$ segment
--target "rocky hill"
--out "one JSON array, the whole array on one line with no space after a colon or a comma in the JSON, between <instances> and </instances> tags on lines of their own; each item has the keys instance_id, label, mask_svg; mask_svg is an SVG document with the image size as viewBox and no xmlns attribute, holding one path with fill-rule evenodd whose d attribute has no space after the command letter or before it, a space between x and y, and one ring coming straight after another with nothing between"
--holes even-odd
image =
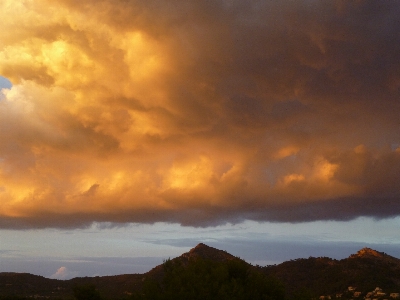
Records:
<instances>
[{"instance_id":1,"label":"rocky hill","mask_svg":"<svg viewBox=\"0 0 400 300\"><path fill-rule=\"evenodd\" d=\"M171 260L175 262L178 261L186 265L192 260L198 258L209 259L215 261L221 262L227 260L240 259L230 254L225 251L214 248L209 246L202 243L199 243L196 247L192 248L189 252L184 253L180 256ZM160 280L164 274L163 269L163 265L159 265L154 268L148 272L144 274L144 278L151 277Z\"/></svg>"},{"instance_id":2,"label":"rocky hill","mask_svg":"<svg viewBox=\"0 0 400 300\"><path fill-rule=\"evenodd\" d=\"M349 286L354 286L364 294L378 286L389 293L400 292L400 260L396 258L369 248L364 248L345 259L339 260L323 257L291 260L277 265L262 267L250 267L265 274L279 279L284 284L287 294L287 298L301 298L308 299L322 295L331 295L347 291ZM164 275L163 265L159 265L145 274L129 274L113 276L75 278L70 280L62 281L24 273L0 273L0 300L7 299L3 296L44 297L48 299L73 299L73 286L94 284L105 299L122 299L142 289L143 283L149 278L156 281L160 281ZM221 262L241 260L225 251L210 247L204 244L199 244L188 252L171 260L187 266L199 258L216 262Z\"/></svg>"},{"instance_id":3,"label":"rocky hill","mask_svg":"<svg viewBox=\"0 0 400 300\"><path fill-rule=\"evenodd\" d=\"M270 266L261 268L264 273L278 277L285 284L288 294L292 295L301 290L305 289L314 297L321 295L326 295L340 293L347 290L349 286L356 286L357 290L365 294L378 286L389 292L400 292L400 260L384 253L367 248L363 248L356 253L342 260L337 260L325 257L291 260L275 266Z\"/></svg>"},{"instance_id":4,"label":"rocky hill","mask_svg":"<svg viewBox=\"0 0 400 300\"><path fill-rule=\"evenodd\" d=\"M196 246L196 247L192 249L188 252L181 255L178 259L189 262L191 259L195 259L199 257L203 258L204 259L209 259L215 261L223 261L235 259L239 259L238 258L226 252L206 245L202 243L201 243Z\"/></svg>"}]
</instances>

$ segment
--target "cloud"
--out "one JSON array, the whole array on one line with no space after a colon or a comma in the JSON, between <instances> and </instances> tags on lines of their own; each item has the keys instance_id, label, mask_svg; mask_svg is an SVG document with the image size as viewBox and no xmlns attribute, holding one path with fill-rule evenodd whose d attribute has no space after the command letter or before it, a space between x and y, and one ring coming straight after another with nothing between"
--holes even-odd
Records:
<instances>
[{"instance_id":1,"label":"cloud","mask_svg":"<svg viewBox=\"0 0 400 300\"><path fill-rule=\"evenodd\" d=\"M96 222L173 222L196 226L209 226L248 219L292 222L329 219L346 220L365 215L382 218L398 215L400 154L399 143L400 42L397 18L400 6L393 2L358 1L353 3L309 1L290 3L250 1L171 1L161 4L155 1L91 1L59 0L55 3L47 0L18 2L6 0L0 6L4 29L0 34L0 73L14 83L10 89L3 89L0 109L0 228L81 227Z\"/></svg>"},{"instance_id":2,"label":"cloud","mask_svg":"<svg viewBox=\"0 0 400 300\"><path fill-rule=\"evenodd\" d=\"M65 280L73 278L78 276L79 272L76 272L70 271L65 267L60 267L54 274L49 277L52 279Z\"/></svg>"}]
</instances>

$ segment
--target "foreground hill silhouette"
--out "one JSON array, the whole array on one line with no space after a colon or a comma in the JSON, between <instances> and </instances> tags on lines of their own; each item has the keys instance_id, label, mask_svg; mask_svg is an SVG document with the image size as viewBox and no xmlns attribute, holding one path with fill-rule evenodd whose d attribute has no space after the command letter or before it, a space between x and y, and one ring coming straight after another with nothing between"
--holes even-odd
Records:
<instances>
[{"instance_id":1,"label":"foreground hill silhouette","mask_svg":"<svg viewBox=\"0 0 400 300\"><path fill-rule=\"evenodd\" d=\"M200 242L196 247L192 248L189 252L185 253L178 257L171 260L175 262L180 262L184 265L190 264L189 262L199 258L206 259L218 262L223 262L229 260L240 259L226 252L206 245ZM159 278L163 275L163 265L159 265L154 268L144 275Z\"/></svg>"},{"instance_id":2,"label":"foreground hill silhouette","mask_svg":"<svg viewBox=\"0 0 400 300\"><path fill-rule=\"evenodd\" d=\"M236 287L236 292L247 293L251 291L259 291L256 286L250 287L255 282L268 288L259 293L270 293L269 298L278 300L283 298L283 289L279 282L271 278L277 278L285 286L286 299L305 299L346 291L348 286L356 286L360 292L372 291L377 285L388 292L400 292L400 260L381 252L365 248L345 259L339 260L323 257L291 260L277 265L263 267L250 265L241 259L221 250L210 247L204 244L199 244L194 248L178 257L167 261L144 274L129 274L113 276L73 278L74 279L62 281L24 273L0 273L0 300L12 297L48 297L48 299L73 299L73 288L77 286L95 286L103 299L170 299L168 298L159 298L159 295L149 295L150 290L166 293L179 292L176 287L180 287L182 299L189 297L194 299L202 293L206 293L204 286L210 287L210 291L221 294L220 299L232 297L231 293ZM185 288L195 294L187 297ZM220 292L217 288L218 285L224 287Z\"/></svg>"},{"instance_id":3,"label":"foreground hill silhouette","mask_svg":"<svg viewBox=\"0 0 400 300\"><path fill-rule=\"evenodd\" d=\"M133 294L131 299L138 300L170 300L202 299L215 300L259 300L263 299L278 300L285 300L285 294L283 285L274 278L263 273L259 270L246 262L223 251L209 247L203 244L200 244L190 251L175 259L165 261L161 268L154 269L143 279L143 287L140 291Z\"/></svg>"}]
</instances>

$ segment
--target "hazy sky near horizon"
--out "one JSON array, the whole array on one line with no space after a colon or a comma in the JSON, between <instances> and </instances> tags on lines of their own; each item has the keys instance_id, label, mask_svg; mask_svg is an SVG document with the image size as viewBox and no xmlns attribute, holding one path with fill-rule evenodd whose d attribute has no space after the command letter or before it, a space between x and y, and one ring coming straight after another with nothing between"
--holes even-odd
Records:
<instances>
[{"instance_id":1,"label":"hazy sky near horizon","mask_svg":"<svg viewBox=\"0 0 400 300\"><path fill-rule=\"evenodd\" d=\"M253 264L264 265L277 264L290 259L326 256L337 259L344 259L362 248L368 247L400 258L400 217L378 221L369 218L359 218L350 222L320 221L296 224L286 223L264 223L248 221L238 224L230 224L204 228L183 227L177 224L157 223L152 225L140 224L131 224L116 228L104 228L104 224L95 223L87 229L66 229L2 230L0 238L1 243L0 254L0 272L27 272L51 278L64 279L80 276L100 276L130 273L144 273L162 263L164 259L177 257L201 242L213 247L224 250Z\"/></svg>"},{"instance_id":2,"label":"hazy sky near horizon","mask_svg":"<svg viewBox=\"0 0 400 300\"><path fill-rule=\"evenodd\" d=\"M0 76L0 255L8 270L20 250L25 259L39 257L45 240L51 250L46 255L53 257L77 257L85 249L99 249L119 235L123 236L119 243L143 230L158 243L139 239L137 257L164 257L163 251L179 254L200 236L233 252L238 252L248 229L250 244L286 248L285 243L261 232L292 232L286 238L295 254L307 235L295 228L302 228L312 237L308 245L344 243L350 252L361 244L388 245L394 252L400 240L394 232L399 229L400 201L400 26L398 19L400 4L396 1L267 1L211 0L207 1L69 0L2 0L0 4ZM129 257L117 245L114 256L105 250L101 257ZM279 261L278 257L265 259L266 251L249 258L253 261ZM60 239L64 239L76 247L57 248ZM87 248L79 249L75 240L87 239ZM325 241L319 228L325 228L328 237ZM381 230L361 230L375 226ZM229 228L237 233L231 238ZM178 238L182 242L168 244ZM161 228L170 228L167 235ZM60 269L60 276L68 269Z\"/></svg>"}]
</instances>

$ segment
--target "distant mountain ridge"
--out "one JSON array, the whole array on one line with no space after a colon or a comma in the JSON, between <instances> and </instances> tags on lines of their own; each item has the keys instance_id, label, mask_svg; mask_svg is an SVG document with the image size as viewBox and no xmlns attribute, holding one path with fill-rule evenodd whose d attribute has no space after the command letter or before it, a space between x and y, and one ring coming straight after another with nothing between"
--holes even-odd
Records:
<instances>
[{"instance_id":1,"label":"distant mountain ridge","mask_svg":"<svg viewBox=\"0 0 400 300\"><path fill-rule=\"evenodd\" d=\"M400 260L387 254L368 248L364 248L342 260L337 260L326 257L314 257L291 260L277 265L264 267L254 266L252 267L269 276L274 276L284 283L289 299L300 290L307 290L309 295L315 296L332 294L346 290L348 286L356 286L359 291L366 292L378 286L389 292L400 292ZM148 272L143 274L129 274L112 276L92 277L79 277L63 281L25 273L0 273L0 296L17 296L30 297L34 295L54 299L71 298L73 285L95 284L103 296L108 299L121 299L141 289L146 278L152 278L158 281L163 275L163 265L159 265ZM200 243L189 251L171 260L178 261L186 265L199 258L219 262L241 259L223 251Z\"/></svg>"}]
</instances>

